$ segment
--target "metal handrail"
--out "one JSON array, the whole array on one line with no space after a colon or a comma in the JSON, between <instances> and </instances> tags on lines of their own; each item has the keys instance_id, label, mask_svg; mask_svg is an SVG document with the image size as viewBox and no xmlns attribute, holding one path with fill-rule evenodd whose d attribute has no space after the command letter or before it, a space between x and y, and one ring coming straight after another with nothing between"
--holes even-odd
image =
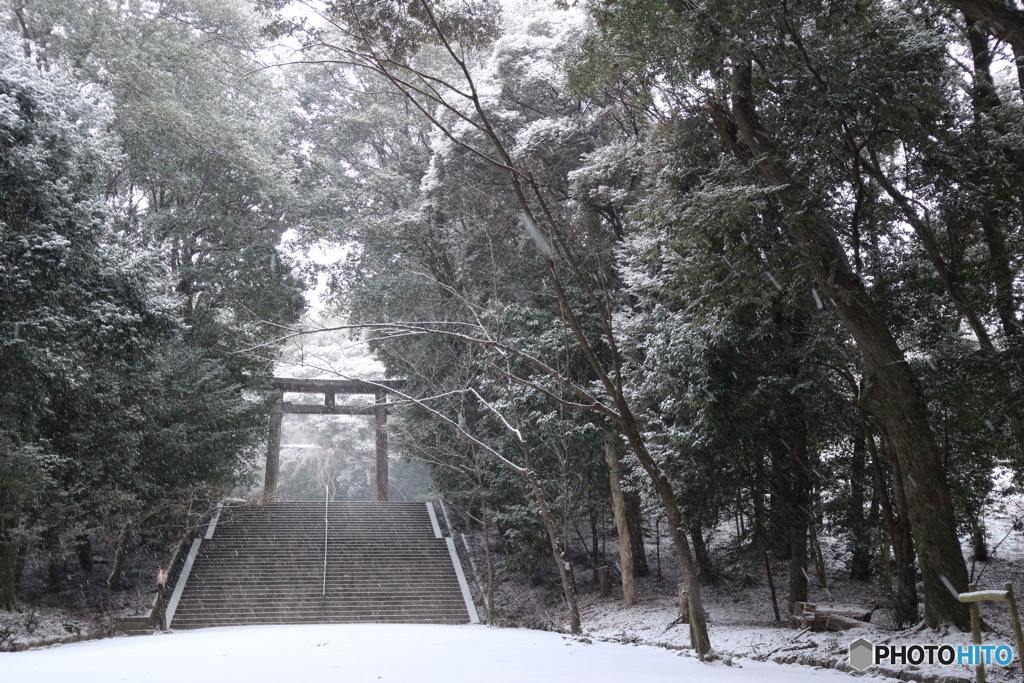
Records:
<instances>
[{"instance_id":1,"label":"metal handrail","mask_svg":"<svg viewBox=\"0 0 1024 683\"><path fill-rule=\"evenodd\" d=\"M325 485L325 522L324 551L323 568L322 591L321 623L325 618L326 588L327 563L328 553L329 495L329 485Z\"/></svg>"}]
</instances>

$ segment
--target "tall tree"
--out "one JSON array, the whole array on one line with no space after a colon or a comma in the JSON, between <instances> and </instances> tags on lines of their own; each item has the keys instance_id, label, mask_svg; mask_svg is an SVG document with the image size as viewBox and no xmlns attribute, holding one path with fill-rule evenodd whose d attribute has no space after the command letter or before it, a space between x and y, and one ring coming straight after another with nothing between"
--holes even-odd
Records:
<instances>
[{"instance_id":1,"label":"tall tree","mask_svg":"<svg viewBox=\"0 0 1024 683\"><path fill-rule=\"evenodd\" d=\"M827 189L831 178L850 185L851 147L893 145L893 138L878 138L878 130L906 130L918 120L940 114L946 72L944 43L924 19L915 21L899 7L825 8L814 2L755 11L743 3L704 5L638 2L595 7L607 37L632 53L651 56L633 63L640 79L668 78L682 89L678 96L702 107L725 152L754 173L778 213L785 240L798 249L807 272L855 340L868 381L861 402L873 413L900 465L906 487L909 514L924 580L926 620L934 625L947 620L965 627L966 612L947 586L964 591L967 577L956 529L955 512L920 385L876 297L854 269L840 237L848 233L843 214L830 198L840 196ZM912 103L906 108L885 106L889 99Z\"/></svg>"}]
</instances>

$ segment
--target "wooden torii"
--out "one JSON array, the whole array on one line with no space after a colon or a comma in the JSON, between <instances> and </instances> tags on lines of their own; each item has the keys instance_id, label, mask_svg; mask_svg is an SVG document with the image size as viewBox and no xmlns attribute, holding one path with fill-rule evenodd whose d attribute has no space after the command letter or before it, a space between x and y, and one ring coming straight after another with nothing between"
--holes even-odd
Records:
<instances>
[{"instance_id":1,"label":"wooden torii","mask_svg":"<svg viewBox=\"0 0 1024 683\"><path fill-rule=\"evenodd\" d=\"M352 380L274 378L271 386L279 393L271 418L266 464L264 498L271 499L275 496L278 479L282 420L284 414L327 415L374 415L376 434L376 501L388 501L387 433L385 429L388 408L387 395L388 391L404 389L407 380L380 380L376 381ZM358 405L336 405L336 394L371 394L375 396L374 404ZM294 404L283 400L285 393L311 393L324 395L324 404Z\"/></svg>"}]
</instances>

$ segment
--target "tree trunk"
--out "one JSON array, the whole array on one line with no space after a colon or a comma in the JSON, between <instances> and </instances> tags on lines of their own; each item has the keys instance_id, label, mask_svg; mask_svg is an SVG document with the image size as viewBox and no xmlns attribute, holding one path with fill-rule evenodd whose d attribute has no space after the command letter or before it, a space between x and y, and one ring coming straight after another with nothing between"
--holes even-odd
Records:
<instances>
[{"instance_id":1,"label":"tree trunk","mask_svg":"<svg viewBox=\"0 0 1024 683\"><path fill-rule=\"evenodd\" d=\"M494 601L494 578L493 563L490 544L489 524L486 500L481 494L482 527L487 575L486 602L485 607L487 625L493 625L494 621L493 609Z\"/></svg>"},{"instance_id":2,"label":"tree trunk","mask_svg":"<svg viewBox=\"0 0 1024 683\"><path fill-rule=\"evenodd\" d=\"M122 571L124 556L124 546L127 541L128 529L127 525L114 534L108 535L108 559L110 568L106 578L106 611L109 615L113 609L113 591L122 588Z\"/></svg>"},{"instance_id":3,"label":"tree trunk","mask_svg":"<svg viewBox=\"0 0 1024 683\"><path fill-rule=\"evenodd\" d=\"M995 387L1004 404L1011 428L1017 444L1017 461L1024 464L1024 411L1014 393L1009 375L1003 366L1000 353L958 278L955 264L947 263L934 234L927 222L921 218L911 200L893 184L872 159L871 163L863 159L862 165L902 210L904 215L919 237L949 297L958 312L974 333L984 355L993 368Z\"/></svg>"},{"instance_id":4,"label":"tree trunk","mask_svg":"<svg viewBox=\"0 0 1024 683\"><path fill-rule=\"evenodd\" d=\"M658 581L662 580L661 558L660 549L660 519L660 515L655 518L655 535L656 555L657 577Z\"/></svg>"},{"instance_id":5,"label":"tree trunk","mask_svg":"<svg viewBox=\"0 0 1024 683\"><path fill-rule=\"evenodd\" d=\"M789 453L776 447L770 449L768 468L766 475L767 497L768 506L765 512L765 541L767 549L775 559L789 560L789 537L791 506L789 498L790 482L788 478L788 463Z\"/></svg>"},{"instance_id":6,"label":"tree trunk","mask_svg":"<svg viewBox=\"0 0 1024 683\"><path fill-rule=\"evenodd\" d=\"M808 533L815 562L815 566L818 583L821 588L828 588L827 577L827 569L821 548L819 538L817 532L817 527L816 523L812 521L809 526Z\"/></svg>"},{"instance_id":7,"label":"tree trunk","mask_svg":"<svg viewBox=\"0 0 1024 683\"><path fill-rule=\"evenodd\" d=\"M701 581L707 585L712 585L718 582L718 573L711 559L703 534L702 530L699 525L694 524L690 526L689 533L693 543L693 548Z\"/></svg>"},{"instance_id":8,"label":"tree trunk","mask_svg":"<svg viewBox=\"0 0 1024 683\"><path fill-rule=\"evenodd\" d=\"M485 600L486 621L487 625L493 625L494 585L494 576L489 527L489 518L487 504L487 499L485 495L484 479L477 455L475 446L470 444L469 451L470 459L474 468L478 495L481 505L481 522L487 574L487 584Z\"/></svg>"},{"instance_id":9,"label":"tree trunk","mask_svg":"<svg viewBox=\"0 0 1024 683\"><path fill-rule=\"evenodd\" d=\"M1014 286L1015 275L1003 227L1000 223L997 198L989 192L982 191L977 199L976 219L981 227L988 254L988 273L994 292L994 305L999 318L1007 348L1019 356L1024 349L1024 335L1017 317L1017 307ZM1001 104L991 71L992 58L988 38L983 29L965 13L967 35L972 53L974 68L972 99L976 121L980 121ZM1016 420L1011 419L1011 427L1018 442L1016 469L1019 474L1024 473L1024 435L1021 430L1021 417L1018 411ZM1003 393L1009 392L1011 405L1015 406L1015 396L1008 377L999 381L1007 386L1000 389ZM971 178L974 184L982 187L992 182L988 177ZM984 133L978 132L979 145L985 144Z\"/></svg>"},{"instance_id":10,"label":"tree trunk","mask_svg":"<svg viewBox=\"0 0 1024 683\"><path fill-rule=\"evenodd\" d=\"M980 221L989 256L989 267L995 290L995 303L1005 338L1012 347L1021 347L1023 342L1020 324L1017 319L1017 307L1013 284L1014 276L1003 229L989 214Z\"/></svg>"},{"instance_id":11,"label":"tree trunk","mask_svg":"<svg viewBox=\"0 0 1024 683\"><path fill-rule=\"evenodd\" d=\"M527 478L533 492L549 537L553 557L558 568L569 615L570 633L577 634L581 632L581 622L572 579L563 550L559 541L555 524L532 465L532 460L529 447L524 441L520 441L520 445L523 452ZM521 423L519 423L520 434L524 431Z\"/></svg>"},{"instance_id":12,"label":"tree trunk","mask_svg":"<svg viewBox=\"0 0 1024 683\"><path fill-rule=\"evenodd\" d=\"M55 526L48 526L41 535L42 547L46 558L47 572L47 587L50 592L59 592L62 586L64 573L63 560L64 560L60 541L60 530Z\"/></svg>"},{"instance_id":13,"label":"tree trunk","mask_svg":"<svg viewBox=\"0 0 1024 683\"><path fill-rule=\"evenodd\" d=\"M626 519L630 534L630 540L633 566L635 577L645 577L649 575L650 571L646 553L643 531L643 516L640 497L637 493L630 491L623 491Z\"/></svg>"},{"instance_id":14,"label":"tree trunk","mask_svg":"<svg viewBox=\"0 0 1024 683\"><path fill-rule=\"evenodd\" d=\"M752 494L754 513L753 521L756 535L756 541L760 544L766 572L766 577L770 592L774 614L776 622L781 621L776 589L770 562L769 543L766 519L762 494L754 489Z\"/></svg>"},{"instance_id":15,"label":"tree trunk","mask_svg":"<svg viewBox=\"0 0 1024 683\"><path fill-rule=\"evenodd\" d=\"M975 22L996 39L1009 44L1015 59L1021 96L1024 98L1024 12L1016 8L1013 3L999 0L952 0L952 4L961 10L971 22Z\"/></svg>"},{"instance_id":16,"label":"tree trunk","mask_svg":"<svg viewBox=\"0 0 1024 683\"><path fill-rule=\"evenodd\" d=\"M848 523L850 530L850 541L849 548L851 553L850 576L852 580L869 582L872 578L871 565L871 552L870 525L864 510L867 478L865 450L866 446L863 430L858 428L853 436L853 451L850 470L851 489L848 516Z\"/></svg>"},{"instance_id":17,"label":"tree trunk","mask_svg":"<svg viewBox=\"0 0 1024 683\"><path fill-rule=\"evenodd\" d=\"M899 478L897 473L893 472L894 488L896 492L897 503L895 510L889 495L883 465L870 428L865 419L864 424L868 449L871 455L877 498L880 504L895 558L895 570L890 572L888 543L883 544L883 569L886 573L893 574L896 581L895 598L893 612L896 623L901 626L908 626L916 623L917 615L916 573L914 565L914 553L913 542L906 523L906 512L900 504L902 488L895 485Z\"/></svg>"},{"instance_id":18,"label":"tree trunk","mask_svg":"<svg viewBox=\"0 0 1024 683\"><path fill-rule=\"evenodd\" d=\"M894 545L898 576L897 586L899 591L898 603L900 610L898 617L907 627L916 623L918 618L916 606L918 601L916 588L917 576L915 561L914 544L906 524L901 522L897 527L899 532L897 539L898 543ZM890 458L893 471L893 480L899 520L904 520L908 518L906 489L898 460Z\"/></svg>"},{"instance_id":19,"label":"tree trunk","mask_svg":"<svg viewBox=\"0 0 1024 683\"><path fill-rule=\"evenodd\" d=\"M983 27L979 25L967 15L962 13L964 17L968 42L971 48L974 69L971 95L976 121L980 120L981 116L1002 104L991 72L992 56L990 49L988 37Z\"/></svg>"},{"instance_id":20,"label":"tree trunk","mask_svg":"<svg viewBox=\"0 0 1024 683\"><path fill-rule=\"evenodd\" d=\"M645 443L630 409L624 398L621 394L615 397L620 418L620 425L634 452L652 480L663 504L679 562L682 571L694 617L692 627L693 634L692 645L702 661L710 647L700 585L687 538L684 532L682 516L676 501L674 491L667 477L647 450Z\"/></svg>"},{"instance_id":21,"label":"tree trunk","mask_svg":"<svg viewBox=\"0 0 1024 683\"><path fill-rule=\"evenodd\" d=\"M967 572L958 538L952 501L918 384L900 348L860 278L853 271L828 217L814 209L814 203L780 161L769 134L759 122L753 98L750 57L739 58L733 71L732 116L720 103L709 102L708 109L725 145L739 159L754 166L768 186L779 189L773 192L787 215L787 233L798 248L818 287L834 305L836 312L854 338L864 362L869 387L862 398L885 432L905 479L910 524L919 555L926 599L926 621L933 627L948 621L965 630L969 625L969 613L947 586L947 582L957 592L966 592Z\"/></svg>"},{"instance_id":22,"label":"tree trunk","mask_svg":"<svg viewBox=\"0 0 1024 683\"><path fill-rule=\"evenodd\" d=\"M93 563L91 537L87 534L81 534L76 539L76 551L78 558L80 568L87 572L91 572L94 565Z\"/></svg>"},{"instance_id":23,"label":"tree trunk","mask_svg":"<svg viewBox=\"0 0 1024 683\"><path fill-rule=\"evenodd\" d=\"M979 514L972 519L972 542L973 560L980 562L985 562L989 561L989 555L986 537L986 531L983 517Z\"/></svg>"},{"instance_id":24,"label":"tree trunk","mask_svg":"<svg viewBox=\"0 0 1024 683\"><path fill-rule=\"evenodd\" d=\"M789 614L793 614L796 602L808 602L807 546L808 542L808 527L810 515L810 473L808 464L806 423L801 413L794 420L796 429L790 449L789 475L790 525L790 571Z\"/></svg>"},{"instance_id":25,"label":"tree trunk","mask_svg":"<svg viewBox=\"0 0 1024 683\"><path fill-rule=\"evenodd\" d=\"M790 586L790 614L794 613L793 609L798 602L807 602L807 550L808 530L811 514L811 474L807 452L807 425L802 409L797 407L791 422L795 429L791 437L793 442L790 446L790 461L788 465L788 502L791 506L787 521L790 528Z\"/></svg>"},{"instance_id":26,"label":"tree trunk","mask_svg":"<svg viewBox=\"0 0 1024 683\"><path fill-rule=\"evenodd\" d=\"M609 468L611 493L615 523L617 528L621 570L621 578L624 602L628 606L636 606L638 602L634 581L634 572L630 539L630 531L626 516L626 507L619 477L619 468L614 434L608 433L605 439L605 458Z\"/></svg>"},{"instance_id":27,"label":"tree trunk","mask_svg":"<svg viewBox=\"0 0 1024 683\"><path fill-rule=\"evenodd\" d=\"M18 544L14 531L16 525L11 522L9 516L0 516L0 609L8 611L16 609L17 603L17 582Z\"/></svg>"}]
</instances>

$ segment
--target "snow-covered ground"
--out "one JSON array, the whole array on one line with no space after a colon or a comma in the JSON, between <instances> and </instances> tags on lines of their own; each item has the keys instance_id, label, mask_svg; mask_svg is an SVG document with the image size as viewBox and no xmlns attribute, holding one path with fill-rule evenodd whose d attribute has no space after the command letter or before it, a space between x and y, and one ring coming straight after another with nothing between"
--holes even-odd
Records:
<instances>
[{"instance_id":1,"label":"snow-covered ground","mask_svg":"<svg viewBox=\"0 0 1024 683\"><path fill-rule=\"evenodd\" d=\"M785 561L772 561L783 622L776 623L763 565L741 563L730 521L723 523L714 536L713 556L724 575L716 586L704 586L704 604L709 614L709 637L717 655L745 663L752 659L830 666L847 662L849 642L862 636L876 643L908 644L921 643L969 644L971 635L944 628L938 632L920 626L902 631L895 630L888 608L889 594L877 584L849 580L847 541L823 532L820 539L827 568L828 587L822 587L813 572L809 580L809 601L878 605L869 625L838 633L806 633L790 629L786 621L789 567ZM671 649L689 647L688 627L674 624L678 615L676 591L681 576L666 537L661 538L662 580L656 579L656 548L648 542L647 554L653 575L637 580L640 605L626 608L617 585L611 597L601 598L589 569L577 569L582 629L594 640L649 644ZM983 589L1001 589L1005 582L1012 582L1018 595L1024 591L1024 493L1013 487L1008 472L995 472L995 490L985 511L990 558L987 562L972 562L969 538L963 539L971 582ZM506 580L498 586L497 601L500 623L559 630L568 628L557 584L530 588L521 580ZM889 666L872 669L873 674L896 678L942 682L974 680L972 666ZM982 617L989 628L983 635L983 643L1014 645L1006 603L981 602ZM988 681L1020 681L1022 669L1016 658L1011 667L988 667ZM483 566L482 552L476 553L476 564Z\"/></svg>"},{"instance_id":2,"label":"snow-covered ground","mask_svg":"<svg viewBox=\"0 0 1024 683\"><path fill-rule=\"evenodd\" d=\"M213 682L279 683L283 681L356 683L360 682L447 683L482 681L489 683L591 683L624 681L714 683L842 681L846 676L837 672L743 660L730 666L720 661L705 664L688 655L654 647L588 641L551 632L471 626L398 625L370 624L232 627L178 632L145 637L115 638L17 653L0 653L0 679L7 683L109 683L120 681L148 683Z\"/></svg>"}]
</instances>

